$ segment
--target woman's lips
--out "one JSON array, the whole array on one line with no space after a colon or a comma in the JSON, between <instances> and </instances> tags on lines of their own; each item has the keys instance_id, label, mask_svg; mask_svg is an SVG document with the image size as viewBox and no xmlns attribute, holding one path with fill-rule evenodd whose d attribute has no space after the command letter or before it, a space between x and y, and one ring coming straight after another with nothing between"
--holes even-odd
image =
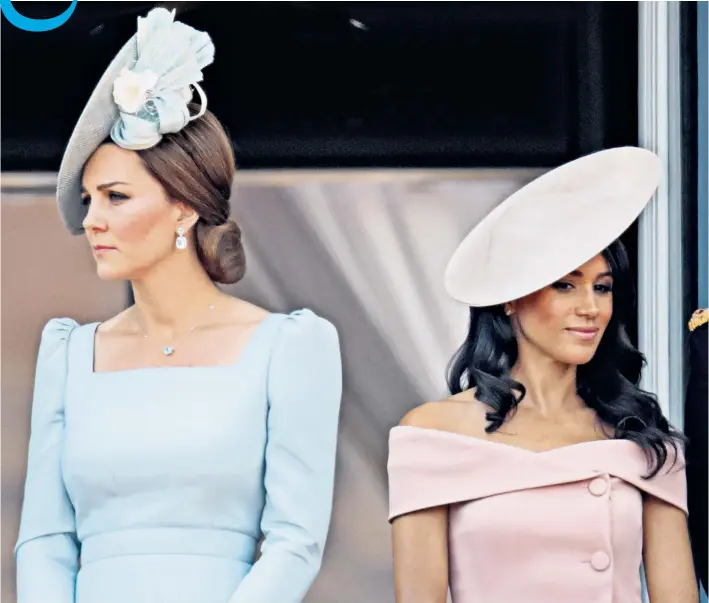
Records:
<instances>
[{"instance_id":1,"label":"woman's lips","mask_svg":"<svg viewBox=\"0 0 709 603\"><path fill-rule=\"evenodd\" d=\"M97 245L92 247L95 255L101 255L108 252L116 250L116 248L108 246Z\"/></svg>"},{"instance_id":2,"label":"woman's lips","mask_svg":"<svg viewBox=\"0 0 709 603\"><path fill-rule=\"evenodd\" d=\"M589 341L594 339L600 330L596 328L568 328L567 331L576 337L584 341Z\"/></svg>"}]
</instances>

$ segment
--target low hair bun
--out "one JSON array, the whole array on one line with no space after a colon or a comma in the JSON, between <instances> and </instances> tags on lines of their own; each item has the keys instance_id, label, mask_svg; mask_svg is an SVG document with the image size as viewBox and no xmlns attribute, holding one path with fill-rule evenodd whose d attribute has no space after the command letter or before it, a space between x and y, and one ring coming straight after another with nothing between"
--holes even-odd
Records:
<instances>
[{"instance_id":1,"label":"low hair bun","mask_svg":"<svg viewBox=\"0 0 709 603\"><path fill-rule=\"evenodd\" d=\"M199 260L210 278L216 283L233 284L243 278L245 271L245 254L241 242L241 231L236 223L228 219L231 210L230 199L236 167L231 140L222 124L208 109L203 116L191 122L178 132L166 134L156 146L137 152L145 168L163 187L168 199L189 205L199 217L194 229L194 243ZM199 110L198 106L190 104L190 112L195 115Z\"/></svg>"},{"instance_id":2,"label":"low hair bun","mask_svg":"<svg viewBox=\"0 0 709 603\"><path fill-rule=\"evenodd\" d=\"M245 254L241 239L241 231L239 227L234 221L230 219L219 225L210 225L200 219L195 226L195 243L199 259L210 278L217 283L226 284L235 284L244 277L246 267Z\"/></svg>"}]
</instances>

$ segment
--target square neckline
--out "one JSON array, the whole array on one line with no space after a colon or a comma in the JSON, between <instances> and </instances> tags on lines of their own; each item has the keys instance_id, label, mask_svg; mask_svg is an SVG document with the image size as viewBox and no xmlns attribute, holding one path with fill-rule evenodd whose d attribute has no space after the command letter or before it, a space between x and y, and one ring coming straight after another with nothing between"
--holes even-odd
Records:
<instances>
[{"instance_id":1,"label":"square neckline","mask_svg":"<svg viewBox=\"0 0 709 603\"><path fill-rule=\"evenodd\" d=\"M103 322L98 322L92 323L89 341L89 351L88 355L89 371L91 376L117 375L154 372L177 371L182 371L190 369L200 369L209 371L213 371L221 369L234 369L240 366L248 354L255 345L266 324L271 322L273 318L280 315L274 311L257 324L235 361L226 364L208 365L198 365L150 366L108 371L95 371L95 362L96 333L98 328Z\"/></svg>"}]
</instances>

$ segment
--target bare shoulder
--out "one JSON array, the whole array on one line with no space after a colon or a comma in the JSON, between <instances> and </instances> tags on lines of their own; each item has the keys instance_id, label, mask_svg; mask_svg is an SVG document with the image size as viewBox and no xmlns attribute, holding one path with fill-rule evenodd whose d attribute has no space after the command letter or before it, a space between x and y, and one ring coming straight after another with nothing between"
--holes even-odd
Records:
<instances>
[{"instance_id":1,"label":"bare shoulder","mask_svg":"<svg viewBox=\"0 0 709 603\"><path fill-rule=\"evenodd\" d=\"M401 420L398 425L438 430L480 437L485 434L484 430L486 425L485 414L486 410L484 405L475 399L473 390L469 390L438 401L426 402L408 412Z\"/></svg>"}]
</instances>

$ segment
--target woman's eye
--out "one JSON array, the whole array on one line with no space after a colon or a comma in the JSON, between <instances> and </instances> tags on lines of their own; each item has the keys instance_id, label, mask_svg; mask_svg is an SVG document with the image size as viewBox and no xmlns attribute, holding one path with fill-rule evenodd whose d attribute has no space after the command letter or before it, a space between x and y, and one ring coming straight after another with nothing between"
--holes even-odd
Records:
<instances>
[{"instance_id":1,"label":"woman's eye","mask_svg":"<svg viewBox=\"0 0 709 603\"><path fill-rule=\"evenodd\" d=\"M600 284L596 286L597 291L601 292L602 293L611 293L613 288L612 285L608 284Z\"/></svg>"},{"instance_id":2,"label":"woman's eye","mask_svg":"<svg viewBox=\"0 0 709 603\"><path fill-rule=\"evenodd\" d=\"M552 287L557 290L563 291L567 291L571 289L572 288L572 284L571 283L559 281L560 282L553 283Z\"/></svg>"},{"instance_id":3,"label":"woman's eye","mask_svg":"<svg viewBox=\"0 0 709 603\"><path fill-rule=\"evenodd\" d=\"M110 191L109 196L110 201L115 202L116 202L122 201L127 199L129 198L125 195L121 193L115 192L111 192Z\"/></svg>"}]
</instances>

